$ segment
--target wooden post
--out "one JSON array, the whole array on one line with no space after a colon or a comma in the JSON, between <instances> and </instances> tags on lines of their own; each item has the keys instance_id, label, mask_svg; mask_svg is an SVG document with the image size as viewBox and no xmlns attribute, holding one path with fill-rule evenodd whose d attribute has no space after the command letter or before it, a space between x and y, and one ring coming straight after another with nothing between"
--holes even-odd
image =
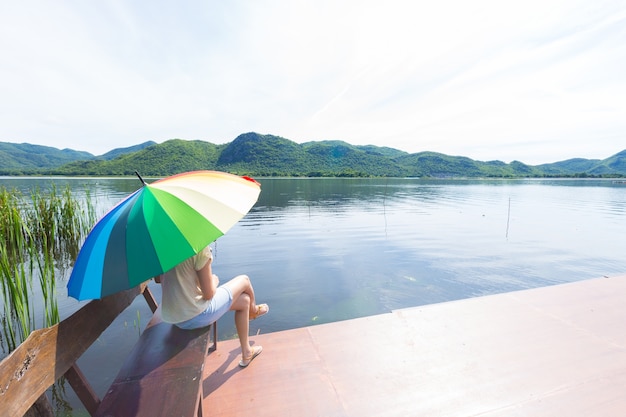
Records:
<instances>
[{"instance_id":1,"label":"wooden post","mask_svg":"<svg viewBox=\"0 0 626 417\"><path fill-rule=\"evenodd\" d=\"M76 394L87 410L92 416L96 411L100 403L100 399L90 385L76 363L74 363L65 374L65 377Z\"/></svg>"},{"instance_id":2,"label":"wooden post","mask_svg":"<svg viewBox=\"0 0 626 417\"><path fill-rule=\"evenodd\" d=\"M142 292L142 293L152 312L153 313L157 310L158 306L158 303L149 289L147 285L146 285Z\"/></svg>"}]
</instances>

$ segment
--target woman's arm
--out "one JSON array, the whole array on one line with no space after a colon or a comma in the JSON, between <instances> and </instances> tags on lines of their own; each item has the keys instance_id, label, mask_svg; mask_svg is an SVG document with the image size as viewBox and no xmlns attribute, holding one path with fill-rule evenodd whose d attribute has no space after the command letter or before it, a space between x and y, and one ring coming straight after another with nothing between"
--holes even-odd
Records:
<instances>
[{"instance_id":1,"label":"woman's arm","mask_svg":"<svg viewBox=\"0 0 626 417\"><path fill-rule=\"evenodd\" d=\"M212 273L211 260L209 260L203 268L197 271L200 287L202 294L202 298L208 300L212 299L219 284L219 278Z\"/></svg>"}]
</instances>

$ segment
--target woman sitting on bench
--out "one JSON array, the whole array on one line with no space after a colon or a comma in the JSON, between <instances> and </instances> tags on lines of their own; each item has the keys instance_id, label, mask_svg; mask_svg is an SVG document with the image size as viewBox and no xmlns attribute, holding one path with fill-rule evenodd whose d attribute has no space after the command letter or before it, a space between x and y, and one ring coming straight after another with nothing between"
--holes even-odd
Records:
<instances>
[{"instance_id":1,"label":"woman sitting on bench","mask_svg":"<svg viewBox=\"0 0 626 417\"><path fill-rule=\"evenodd\" d=\"M212 249L208 246L199 253L184 261L161 276L160 280L162 287L162 317L164 321L174 324L183 329L194 329L207 326L216 321L229 310L235 310L235 323L242 351L242 359L239 363L240 368L248 366L252 360L262 352L262 346L251 347L248 340L249 326L249 320L253 320L269 312L269 306L265 304L257 305L252 285L247 275L240 275L220 286L218 277L212 273L211 265L213 258Z\"/></svg>"}]
</instances>

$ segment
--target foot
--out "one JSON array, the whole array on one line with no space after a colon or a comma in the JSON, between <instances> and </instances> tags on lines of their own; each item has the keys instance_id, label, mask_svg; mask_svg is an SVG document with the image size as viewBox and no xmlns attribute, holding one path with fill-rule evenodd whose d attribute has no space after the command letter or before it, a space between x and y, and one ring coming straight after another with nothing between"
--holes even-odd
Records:
<instances>
[{"instance_id":1,"label":"foot","mask_svg":"<svg viewBox=\"0 0 626 417\"><path fill-rule=\"evenodd\" d=\"M239 366L243 368L247 367L255 357L256 357L261 353L263 349L262 346L256 346L251 349L251 353L248 357L244 357L244 355L242 355L242 359L239 363Z\"/></svg>"},{"instance_id":2,"label":"foot","mask_svg":"<svg viewBox=\"0 0 626 417\"><path fill-rule=\"evenodd\" d=\"M249 319L251 320L255 320L255 319L268 313L269 312L269 308L268 304L259 304L261 305L256 305L254 312L250 314Z\"/></svg>"}]
</instances>

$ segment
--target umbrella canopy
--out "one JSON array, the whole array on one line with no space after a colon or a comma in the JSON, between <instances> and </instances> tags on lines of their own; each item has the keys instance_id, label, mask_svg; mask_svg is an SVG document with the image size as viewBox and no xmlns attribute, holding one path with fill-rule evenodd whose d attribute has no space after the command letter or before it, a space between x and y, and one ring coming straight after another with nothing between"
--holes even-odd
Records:
<instances>
[{"instance_id":1,"label":"umbrella canopy","mask_svg":"<svg viewBox=\"0 0 626 417\"><path fill-rule=\"evenodd\" d=\"M87 237L79 253L67 286L69 295L79 300L100 298L135 286L172 268L184 260L194 255L226 232L244 216L257 201L261 186L253 179L215 171L194 171L173 176L147 184L141 179L143 186L112 209L96 224Z\"/></svg>"}]
</instances>

